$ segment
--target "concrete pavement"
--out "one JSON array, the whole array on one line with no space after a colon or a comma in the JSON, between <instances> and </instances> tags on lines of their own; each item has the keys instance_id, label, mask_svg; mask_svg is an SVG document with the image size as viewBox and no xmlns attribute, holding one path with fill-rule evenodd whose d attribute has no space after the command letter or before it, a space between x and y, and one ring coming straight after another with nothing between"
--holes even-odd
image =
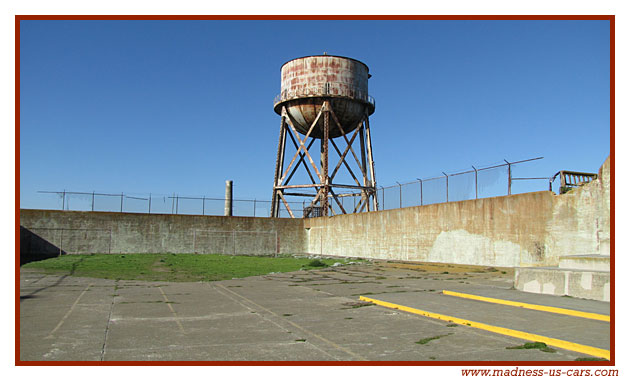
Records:
<instances>
[{"instance_id":1,"label":"concrete pavement","mask_svg":"<svg viewBox=\"0 0 630 381\"><path fill-rule=\"evenodd\" d=\"M445 290L605 314L609 313L609 303L589 300L525 293L512 289L512 270L427 264L419 265L384 262L371 263L204 283L147 282L82 278L22 270L20 288L20 358L24 361L58 360L89 361L171 360L188 361L337 361L341 360L360 361L462 361L568 361L591 356L558 348L553 353L534 349L506 349L524 344L524 340L364 303L358 300L360 295L412 307L516 329L609 350L610 323L458 298L441 294Z\"/></svg>"}]
</instances>

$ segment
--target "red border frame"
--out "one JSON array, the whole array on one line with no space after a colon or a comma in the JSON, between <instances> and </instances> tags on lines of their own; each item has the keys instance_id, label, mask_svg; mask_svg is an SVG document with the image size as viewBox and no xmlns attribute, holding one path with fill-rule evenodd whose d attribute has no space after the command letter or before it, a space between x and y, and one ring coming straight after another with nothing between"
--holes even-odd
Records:
<instances>
[{"instance_id":1,"label":"red border frame","mask_svg":"<svg viewBox=\"0 0 630 381\"><path fill-rule=\"evenodd\" d=\"M615 366L615 143L615 15L609 15L390 15L386 16L364 15L138 15L15 15L15 22L15 195L15 219L16 223L15 242L15 365L20 366L182 366L300 366L472 366L581 366L585 365L608 366ZM610 24L610 133L611 197L610 202L611 228L611 278L610 301L611 310L610 329L610 339L611 357L609 361L586 362L560 361L543 362L539 361L377 361L187 361L36 361L20 361L20 306L19 302L20 268L20 229L20 173L19 168L20 146L20 22L23 20L278 20L439 20L608 20Z\"/></svg>"}]
</instances>

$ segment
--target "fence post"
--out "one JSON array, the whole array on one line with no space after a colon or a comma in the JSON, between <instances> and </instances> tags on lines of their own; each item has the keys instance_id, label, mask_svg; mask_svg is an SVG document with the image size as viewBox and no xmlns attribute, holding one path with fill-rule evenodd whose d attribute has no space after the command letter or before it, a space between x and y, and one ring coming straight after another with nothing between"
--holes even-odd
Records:
<instances>
[{"instance_id":1,"label":"fence post","mask_svg":"<svg viewBox=\"0 0 630 381\"><path fill-rule=\"evenodd\" d=\"M475 199L478 199L478 179L477 170L473 165L472 167L475 172Z\"/></svg>"},{"instance_id":2,"label":"fence post","mask_svg":"<svg viewBox=\"0 0 630 381\"><path fill-rule=\"evenodd\" d=\"M382 189L383 197L382 196L383 204L383 210L386 210L385 203L385 193L384 189L385 189L384 187L380 188Z\"/></svg>"},{"instance_id":3,"label":"fence post","mask_svg":"<svg viewBox=\"0 0 630 381\"><path fill-rule=\"evenodd\" d=\"M123 210L123 199L124 195L121 191L121 209L120 211L122 214Z\"/></svg>"},{"instance_id":4,"label":"fence post","mask_svg":"<svg viewBox=\"0 0 630 381\"><path fill-rule=\"evenodd\" d=\"M402 185L396 181L396 182L399 186L399 208L402 208Z\"/></svg>"},{"instance_id":5,"label":"fence post","mask_svg":"<svg viewBox=\"0 0 630 381\"><path fill-rule=\"evenodd\" d=\"M178 214L178 208L179 196L177 193L176 198L176 205L175 214Z\"/></svg>"},{"instance_id":6,"label":"fence post","mask_svg":"<svg viewBox=\"0 0 630 381\"><path fill-rule=\"evenodd\" d=\"M256 199L254 199L254 210L253 217L257 216L256 215Z\"/></svg>"},{"instance_id":7,"label":"fence post","mask_svg":"<svg viewBox=\"0 0 630 381\"><path fill-rule=\"evenodd\" d=\"M202 215L205 215L205 196L206 195L202 196Z\"/></svg>"},{"instance_id":8,"label":"fence post","mask_svg":"<svg viewBox=\"0 0 630 381\"><path fill-rule=\"evenodd\" d=\"M64 188L62 199L62 211L65 210L65 195L66 193Z\"/></svg>"},{"instance_id":9,"label":"fence post","mask_svg":"<svg viewBox=\"0 0 630 381\"><path fill-rule=\"evenodd\" d=\"M448 184L448 176L445 172L441 172L446 176L446 201L447 203L449 199Z\"/></svg>"},{"instance_id":10,"label":"fence post","mask_svg":"<svg viewBox=\"0 0 630 381\"><path fill-rule=\"evenodd\" d=\"M504 159L504 160L508 165L508 195L511 195L511 180L512 182L511 175L511 163Z\"/></svg>"},{"instance_id":11,"label":"fence post","mask_svg":"<svg viewBox=\"0 0 630 381\"><path fill-rule=\"evenodd\" d=\"M419 178L416 179L420 182L420 195L421 207L423 204L423 183L421 179Z\"/></svg>"},{"instance_id":12,"label":"fence post","mask_svg":"<svg viewBox=\"0 0 630 381\"><path fill-rule=\"evenodd\" d=\"M95 193L93 190L92 197L92 207L91 209L93 213L94 210L95 194Z\"/></svg>"},{"instance_id":13,"label":"fence post","mask_svg":"<svg viewBox=\"0 0 630 381\"><path fill-rule=\"evenodd\" d=\"M150 192L149 202L148 211L149 215L151 212L151 206L152 196Z\"/></svg>"}]
</instances>

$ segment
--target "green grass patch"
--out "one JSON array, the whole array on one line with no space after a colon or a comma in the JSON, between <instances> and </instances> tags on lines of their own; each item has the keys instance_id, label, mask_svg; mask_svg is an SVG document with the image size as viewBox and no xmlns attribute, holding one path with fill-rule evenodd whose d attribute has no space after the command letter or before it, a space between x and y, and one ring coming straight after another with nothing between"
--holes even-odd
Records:
<instances>
[{"instance_id":1,"label":"green grass patch","mask_svg":"<svg viewBox=\"0 0 630 381\"><path fill-rule=\"evenodd\" d=\"M207 281L214 281L268 274L273 272L277 273L297 271L301 269L310 269L321 268L321 265L312 266L313 261L306 258L280 257L232 256L228 255L208 254L92 254L88 255L66 255L26 264L22 268L39 269L49 273L67 274L75 276L114 279L153 281L176 281L184 282ZM327 267L337 262L346 263L348 261L337 259L317 259Z\"/></svg>"},{"instance_id":2,"label":"green grass patch","mask_svg":"<svg viewBox=\"0 0 630 381\"><path fill-rule=\"evenodd\" d=\"M506 347L506 349L538 349L544 352L554 353L556 350L547 346L545 343L541 342L530 342L524 344L520 346Z\"/></svg>"},{"instance_id":3,"label":"green grass patch","mask_svg":"<svg viewBox=\"0 0 630 381\"><path fill-rule=\"evenodd\" d=\"M307 264L308 267L328 267L329 265L319 259L314 259Z\"/></svg>"}]
</instances>

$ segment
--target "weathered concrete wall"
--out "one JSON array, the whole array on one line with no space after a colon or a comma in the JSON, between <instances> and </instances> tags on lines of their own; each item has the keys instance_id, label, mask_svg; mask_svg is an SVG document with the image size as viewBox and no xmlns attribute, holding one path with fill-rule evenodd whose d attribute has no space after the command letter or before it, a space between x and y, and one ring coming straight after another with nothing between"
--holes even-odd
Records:
<instances>
[{"instance_id":1,"label":"weathered concrete wall","mask_svg":"<svg viewBox=\"0 0 630 381\"><path fill-rule=\"evenodd\" d=\"M20 210L20 224L22 229L21 250L40 250L42 241L47 242L47 249L60 250L65 253L214 253L267 255L276 253L305 253L305 238L301 220L241 217L169 215L97 212L85 212L42 210L24 210Z\"/></svg>"},{"instance_id":2,"label":"weathered concrete wall","mask_svg":"<svg viewBox=\"0 0 630 381\"><path fill-rule=\"evenodd\" d=\"M610 255L610 159L607 159L600 169L598 175L598 179L579 188L573 190L563 195L555 196L552 210L553 218L548 221L546 243L549 250L554 256L590 254Z\"/></svg>"},{"instance_id":3,"label":"weathered concrete wall","mask_svg":"<svg viewBox=\"0 0 630 381\"><path fill-rule=\"evenodd\" d=\"M306 220L309 253L322 253L346 256L363 256L372 258L502 266L517 266L523 263L545 263L546 256L544 241L546 221L552 218L552 192L537 192L507 197L500 197L438 204L400 209Z\"/></svg>"},{"instance_id":4,"label":"weathered concrete wall","mask_svg":"<svg viewBox=\"0 0 630 381\"><path fill-rule=\"evenodd\" d=\"M598 180L562 196L547 191L475 200L437 204L392 210L305 220L309 253L402 260L438 262L495 266L558 266L560 256L572 254L609 254L610 206L610 167L608 159L603 166Z\"/></svg>"}]
</instances>

